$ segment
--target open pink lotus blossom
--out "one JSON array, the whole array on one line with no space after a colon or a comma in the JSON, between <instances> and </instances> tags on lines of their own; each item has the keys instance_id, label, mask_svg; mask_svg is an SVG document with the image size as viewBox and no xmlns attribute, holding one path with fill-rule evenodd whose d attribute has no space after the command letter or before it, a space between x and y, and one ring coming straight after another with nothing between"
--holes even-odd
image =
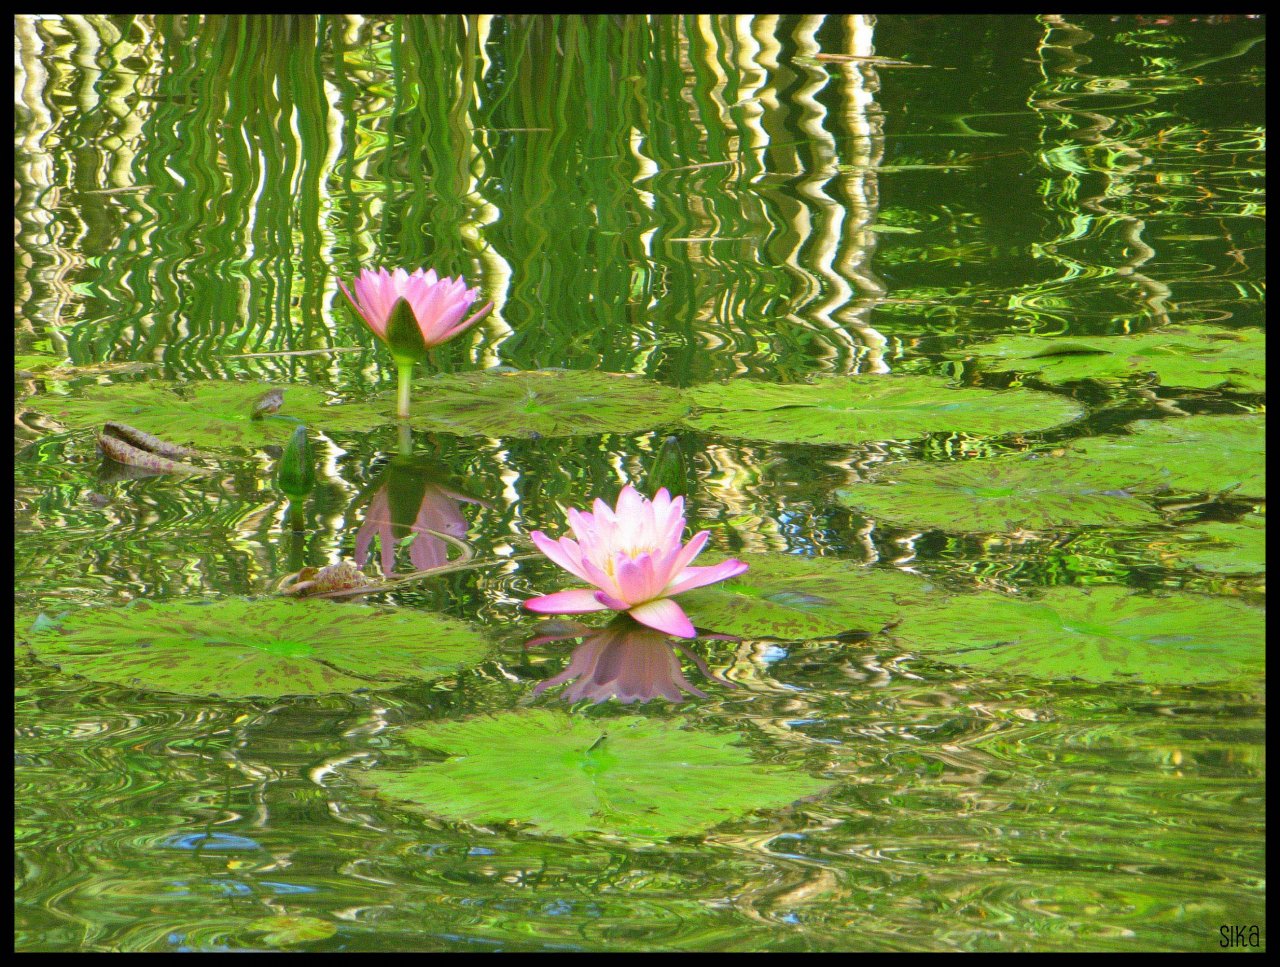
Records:
<instances>
[{"instance_id":1,"label":"open pink lotus blossom","mask_svg":"<svg viewBox=\"0 0 1280 967\"><path fill-rule=\"evenodd\" d=\"M436 271L419 269L410 274L400 267L390 273L386 269L363 270L354 282L355 297L339 279L339 284L359 315L380 340L387 341L387 329L394 306L402 297L409 303L421 334L424 349L436 346L459 334L480 320L492 307L492 302L488 302L468 318L462 319L480 294L479 287L468 289L462 278L437 277Z\"/></svg>"},{"instance_id":2,"label":"open pink lotus blossom","mask_svg":"<svg viewBox=\"0 0 1280 967\"><path fill-rule=\"evenodd\" d=\"M613 509L597 498L591 514L569 509L567 521L577 540L564 537L555 542L538 530L530 534L537 548L559 566L595 586L591 589L568 590L524 601L525 608L538 613L569 614L606 610L625 611L642 624L678 637L694 637L697 631L685 613L671 598L679 593L741 575L749 566L735 558L710 567L688 566L707 543L710 531L699 532L685 546L680 542L685 528L683 497L672 500L666 488L659 489L651 502L628 484L622 491Z\"/></svg>"}]
</instances>

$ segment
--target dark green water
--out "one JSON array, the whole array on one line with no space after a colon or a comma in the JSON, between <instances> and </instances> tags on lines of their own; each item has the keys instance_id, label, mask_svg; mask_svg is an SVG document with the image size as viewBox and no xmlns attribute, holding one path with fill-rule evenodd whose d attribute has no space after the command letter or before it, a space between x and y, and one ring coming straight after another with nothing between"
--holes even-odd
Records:
<instances>
[{"instance_id":1,"label":"dark green water","mask_svg":"<svg viewBox=\"0 0 1280 967\"><path fill-rule=\"evenodd\" d=\"M710 17L686 19L22 17L16 23L16 947L21 950L851 949L1219 950L1225 925L1258 926L1251 949L1265 949L1265 685L1261 632L1265 492L1255 431L1264 410L1264 20L1240 17ZM198 438L220 411L198 400L169 437L213 452L212 474L131 477L97 455L93 425L146 422L131 393L161 381L287 384L285 415L311 386L335 403L387 397L395 369L344 304L336 283L373 264L462 273L497 304L489 320L439 350L424 375L500 368L630 374L665 387L669 410L634 392L547 423L568 404L527 396L513 423L416 424L408 444L389 421L308 417L319 482L291 508L273 480L289 424L240 423L241 439ZM790 616L673 651L653 640L525 642L547 630L519 602L569 585L550 563L530 557L529 530L564 533L564 510L645 481L663 439L675 435L686 460L689 512L715 553L799 575L739 595ZM232 639L292 659L322 640L266 604L285 575L365 555L399 568L468 564L365 599L429 621L442 614L479 630L484 646L429 672L431 636L374 631L354 646L372 665L410 643L427 649L391 680L239 698L216 649ZM923 386L928 426L871 425L894 407L760 403L736 380L803 386ZM197 668L121 668L177 625L164 604L248 602ZM589 660L685 699L621 704L554 677ZM83 615L110 615L126 629L85 664L47 650ZM656 763L633 787L654 803L627 821L615 778L627 728ZM415 805L376 783L413 765L438 779ZM489 723L510 758L494 766L450 730ZM558 746L531 726L540 714L609 738ZM344 633L372 620L359 603L305 605ZM489 770L481 806L443 772L468 758ZM419 513L456 540L389 549ZM694 789L663 785L685 759L718 763ZM963 465L998 470L939 491L925 474ZM605 797L576 808L558 769ZM95 393L108 401L89 418L66 415ZM439 384L424 380L415 397L425 415ZM1134 455L1116 447L1169 433Z\"/></svg>"}]
</instances>

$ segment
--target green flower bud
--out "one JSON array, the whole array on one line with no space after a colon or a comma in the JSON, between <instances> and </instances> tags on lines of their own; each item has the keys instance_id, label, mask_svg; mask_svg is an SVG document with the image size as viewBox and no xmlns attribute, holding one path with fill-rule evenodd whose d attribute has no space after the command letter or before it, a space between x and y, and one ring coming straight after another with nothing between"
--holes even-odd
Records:
<instances>
[{"instance_id":1,"label":"green flower bud","mask_svg":"<svg viewBox=\"0 0 1280 967\"><path fill-rule=\"evenodd\" d=\"M315 459L305 426L299 425L295 429L284 449L277 467L277 488L293 500L302 500L315 486Z\"/></svg>"}]
</instances>

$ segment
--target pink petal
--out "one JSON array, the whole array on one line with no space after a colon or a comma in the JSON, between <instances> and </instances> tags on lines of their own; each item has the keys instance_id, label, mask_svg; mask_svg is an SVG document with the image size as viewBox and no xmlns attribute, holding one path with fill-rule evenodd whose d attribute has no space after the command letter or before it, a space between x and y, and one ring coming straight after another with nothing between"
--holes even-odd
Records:
<instances>
[{"instance_id":1,"label":"pink petal","mask_svg":"<svg viewBox=\"0 0 1280 967\"><path fill-rule=\"evenodd\" d=\"M665 633L680 637L691 638L696 636L696 630L680 606L670 599L664 598L645 603L631 608L629 612L634 619L643 624Z\"/></svg>"},{"instance_id":2,"label":"pink petal","mask_svg":"<svg viewBox=\"0 0 1280 967\"><path fill-rule=\"evenodd\" d=\"M623 598L622 593L615 579L593 562L584 554L581 563L587 579L599 589L604 591L616 599Z\"/></svg>"},{"instance_id":3,"label":"pink petal","mask_svg":"<svg viewBox=\"0 0 1280 967\"><path fill-rule=\"evenodd\" d=\"M524 607L528 610L540 613L563 614L585 613L610 609L598 601L595 589L572 589L536 598L525 600Z\"/></svg>"},{"instance_id":4,"label":"pink petal","mask_svg":"<svg viewBox=\"0 0 1280 967\"><path fill-rule=\"evenodd\" d=\"M429 340L434 346L447 341L455 334L456 325L465 314L470 305L466 302L444 304L430 321L429 325L420 321L420 327L423 331L424 341Z\"/></svg>"},{"instance_id":5,"label":"pink petal","mask_svg":"<svg viewBox=\"0 0 1280 967\"><path fill-rule=\"evenodd\" d=\"M670 574L675 577L680 577L689 564L701 551L710 537L710 531L702 531L697 534L681 549L672 562Z\"/></svg>"},{"instance_id":6,"label":"pink petal","mask_svg":"<svg viewBox=\"0 0 1280 967\"><path fill-rule=\"evenodd\" d=\"M604 591L597 591L595 594L596 600L610 610L620 611L624 611L628 610L629 606L626 602L613 597Z\"/></svg>"},{"instance_id":7,"label":"pink petal","mask_svg":"<svg viewBox=\"0 0 1280 967\"><path fill-rule=\"evenodd\" d=\"M602 528L606 526L611 527L616 524L617 518L613 509L609 507L600 499L598 498L593 501L593 515L597 522L597 526Z\"/></svg>"},{"instance_id":8,"label":"pink petal","mask_svg":"<svg viewBox=\"0 0 1280 967\"><path fill-rule=\"evenodd\" d=\"M659 589L649 589L651 571L647 573L641 564L620 553L615 566L615 576L620 598L630 602L641 602L653 598Z\"/></svg>"},{"instance_id":9,"label":"pink petal","mask_svg":"<svg viewBox=\"0 0 1280 967\"><path fill-rule=\"evenodd\" d=\"M382 340L385 336L385 319L382 323L381 328L374 322L369 313L364 310L342 280L337 280L344 294L355 309L358 315L374 334L378 338ZM358 279L355 284L359 293L360 283Z\"/></svg>"},{"instance_id":10,"label":"pink petal","mask_svg":"<svg viewBox=\"0 0 1280 967\"><path fill-rule=\"evenodd\" d=\"M573 559L562 544L549 538L542 531L533 531L530 536L537 549L563 569L586 581L591 580L583 570ZM568 543L576 548L572 541L568 541Z\"/></svg>"},{"instance_id":11,"label":"pink petal","mask_svg":"<svg viewBox=\"0 0 1280 967\"><path fill-rule=\"evenodd\" d=\"M693 589L735 577L747 571L749 566L735 558L713 566L686 568L677 581L664 590L664 594L671 596Z\"/></svg>"},{"instance_id":12,"label":"pink petal","mask_svg":"<svg viewBox=\"0 0 1280 967\"><path fill-rule=\"evenodd\" d=\"M630 484L626 484L622 489L616 503L616 510L617 516L624 519L642 512L643 506L649 502Z\"/></svg>"},{"instance_id":13,"label":"pink petal","mask_svg":"<svg viewBox=\"0 0 1280 967\"><path fill-rule=\"evenodd\" d=\"M408 295L425 344L434 345L443 341L442 337L444 328L441 324L441 318L452 309L444 283L438 283L434 286L414 286ZM456 318L449 321L455 322Z\"/></svg>"},{"instance_id":14,"label":"pink petal","mask_svg":"<svg viewBox=\"0 0 1280 967\"><path fill-rule=\"evenodd\" d=\"M483 318L493 307L493 302L489 300L481 309L465 320L454 327L445 338L450 339L468 329Z\"/></svg>"}]
</instances>

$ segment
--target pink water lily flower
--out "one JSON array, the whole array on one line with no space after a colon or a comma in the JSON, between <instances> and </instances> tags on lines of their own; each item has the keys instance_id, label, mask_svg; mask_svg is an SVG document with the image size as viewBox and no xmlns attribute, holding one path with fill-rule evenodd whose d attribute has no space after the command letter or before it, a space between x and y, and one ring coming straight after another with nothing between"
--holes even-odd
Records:
<instances>
[{"instance_id":1,"label":"pink water lily flower","mask_svg":"<svg viewBox=\"0 0 1280 967\"><path fill-rule=\"evenodd\" d=\"M456 336L480 320L492 307L492 302L488 302L468 318L462 319L481 293L479 288L467 288L463 278L437 277L436 271L419 269L410 274L400 267L390 273L386 269L363 270L354 282L355 297L340 279L338 283L360 316L379 339L386 340L388 324L395 304L402 298L409 303L418 326L424 347L431 348Z\"/></svg>"},{"instance_id":2,"label":"pink water lily flower","mask_svg":"<svg viewBox=\"0 0 1280 967\"><path fill-rule=\"evenodd\" d=\"M687 544L680 543L685 527L683 497L672 500L666 488L658 490L652 502L627 484L613 509L597 498L591 514L569 509L568 522L576 540L564 537L556 541L537 530L530 535L537 548L559 566L591 584L595 588L568 590L524 601L525 608L538 613L571 614L606 610L625 611L642 624L678 637L695 637L696 629L672 596L743 574L749 567L735 558L710 567L689 567L709 539L709 531L698 532Z\"/></svg>"},{"instance_id":3,"label":"pink water lily flower","mask_svg":"<svg viewBox=\"0 0 1280 967\"><path fill-rule=\"evenodd\" d=\"M411 274L400 267L390 273L385 269L363 270L354 282L355 296L340 279L339 285L355 310L376 337L387 345L395 359L398 370L397 415L409 417L410 387L414 362L424 357L428 350L460 334L482 319L492 308L492 302L486 302L479 310L464 318L480 295L480 288L467 288L463 278L438 277L435 271L418 269Z\"/></svg>"}]
</instances>

